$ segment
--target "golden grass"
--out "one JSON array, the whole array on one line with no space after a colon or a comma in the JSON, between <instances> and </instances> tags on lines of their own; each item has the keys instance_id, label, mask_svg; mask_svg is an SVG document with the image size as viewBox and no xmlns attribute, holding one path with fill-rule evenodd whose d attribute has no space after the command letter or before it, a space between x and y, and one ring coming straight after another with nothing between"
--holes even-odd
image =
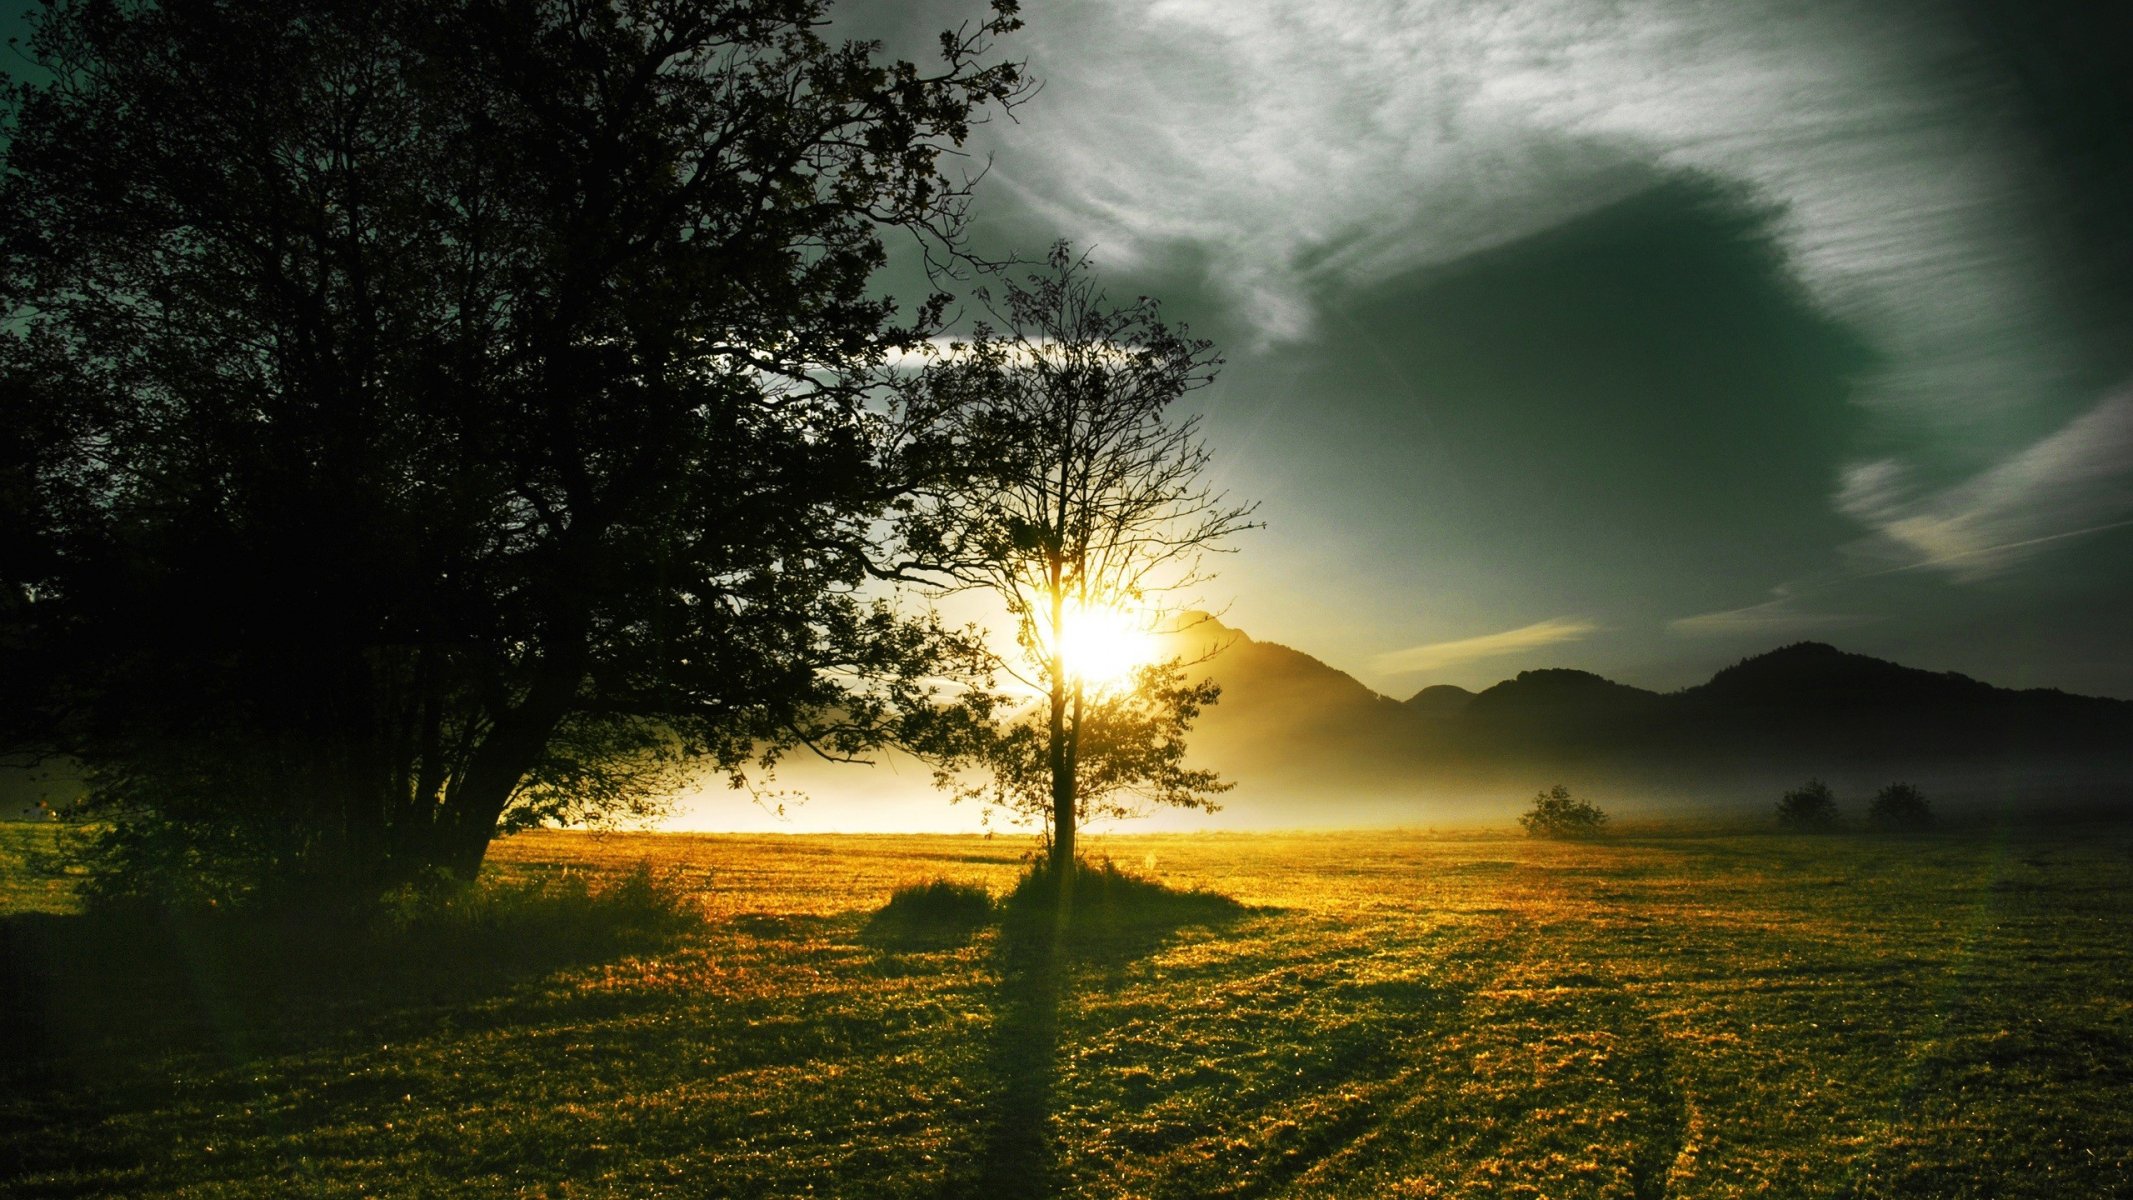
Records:
<instances>
[{"instance_id":1,"label":"golden grass","mask_svg":"<svg viewBox=\"0 0 2133 1200\"><path fill-rule=\"evenodd\" d=\"M1023 842L942 836L756 837L531 833L499 844L493 863L505 877L617 872L647 861L696 895L708 923L662 940L588 949L571 961L489 959L453 984L448 964L296 1014L249 997L242 975L277 971L275 962L201 964L180 991L209 1018L127 1037L127 1000L18 981L13 1004L66 1006L65 1039L0 1076L0 1194L32 1196L1298 1196L2093 1196L2133 1194L2133 836L2117 830L1884 839L1645 833L1582 844L1488 835L1113 836L1092 848L1171 886L1224 892L1253 910L1217 924L1018 957L997 925L968 940L916 946L870 937L869 918L898 886L940 877L1007 893L1022 868ZM8 897L49 894L11 880Z\"/></svg>"}]
</instances>

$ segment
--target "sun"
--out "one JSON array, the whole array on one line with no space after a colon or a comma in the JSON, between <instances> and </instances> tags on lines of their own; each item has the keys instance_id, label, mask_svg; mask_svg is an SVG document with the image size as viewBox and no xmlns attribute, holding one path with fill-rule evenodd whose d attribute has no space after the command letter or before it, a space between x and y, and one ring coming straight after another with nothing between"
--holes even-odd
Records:
<instances>
[{"instance_id":1,"label":"sun","mask_svg":"<svg viewBox=\"0 0 2133 1200\"><path fill-rule=\"evenodd\" d=\"M1148 630L1146 622L1133 613L1114 607L1069 605L1063 617L1061 636L1061 652L1068 675L1090 689L1103 690L1127 684L1136 670L1154 660L1156 653L1155 639Z\"/></svg>"}]
</instances>

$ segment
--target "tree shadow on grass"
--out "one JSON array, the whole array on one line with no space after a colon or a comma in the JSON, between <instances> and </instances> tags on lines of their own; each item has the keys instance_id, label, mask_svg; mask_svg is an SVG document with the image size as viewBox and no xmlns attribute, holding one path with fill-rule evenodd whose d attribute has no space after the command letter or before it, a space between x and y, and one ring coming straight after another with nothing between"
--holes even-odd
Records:
<instances>
[{"instance_id":1,"label":"tree shadow on grass","mask_svg":"<svg viewBox=\"0 0 2133 1200\"><path fill-rule=\"evenodd\" d=\"M580 886L476 888L433 904L346 917L253 913L59 915L20 913L0 918L0 1024L17 1050L0 1068L0 1095L90 1083L118 1087L145 1063L176 1056L231 1063L379 1035L422 1022L427 1014L488 997L565 968L664 945L702 921L692 902L661 881L626 875L599 892Z\"/></svg>"},{"instance_id":2,"label":"tree shadow on grass","mask_svg":"<svg viewBox=\"0 0 2133 1200\"><path fill-rule=\"evenodd\" d=\"M1058 1084L1061 1014L1069 994L1068 966L1063 948L1055 940L1046 946L1004 944L992 1039L987 1057L995 1085L978 1139L975 1176L951 1180L946 1196L976 1200L1017 1200L1058 1195L1062 1184L1051 1118Z\"/></svg>"},{"instance_id":3,"label":"tree shadow on grass","mask_svg":"<svg viewBox=\"0 0 2133 1200\"><path fill-rule=\"evenodd\" d=\"M15 914L0 918L0 1031L10 1050L0 1057L0 1120L11 1132L0 1143L0 1178L154 1171L168 1150L106 1123L111 1114L162 1109L170 1103L174 1079L185 1079L187 1104L231 1110L258 1100L249 1070L225 1070L288 1055L394 1042L429 1032L446 1015L569 967L665 946L702 923L699 909L668 882L638 871L596 890L583 885L482 887L358 917L252 913ZM365 1100L357 1089L397 1091L399 1079L349 1077L329 1080L313 1098L330 1106Z\"/></svg>"},{"instance_id":4,"label":"tree shadow on grass","mask_svg":"<svg viewBox=\"0 0 2133 1200\"><path fill-rule=\"evenodd\" d=\"M1001 934L994 951L998 977L993 1032L986 1060L995 1084L977 1140L972 1172L952 1175L942 1195L957 1200L1029 1200L1063 1194L1067 1187L1052 1119L1061 1106L1060 1067L1064 1043L1063 1018L1076 994L1120 977L1131 962L1156 951L1182 928L1220 926L1259 912L1214 892L1176 890L1117 870L1108 864L1078 864L1066 903L1059 901L1059 886L1040 865L999 906Z\"/></svg>"}]
</instances>

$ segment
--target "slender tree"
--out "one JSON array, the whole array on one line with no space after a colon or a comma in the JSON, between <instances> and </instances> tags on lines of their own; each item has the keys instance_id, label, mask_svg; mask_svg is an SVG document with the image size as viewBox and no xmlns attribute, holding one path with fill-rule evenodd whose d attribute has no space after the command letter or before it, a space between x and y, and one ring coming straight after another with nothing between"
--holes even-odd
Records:
<instances>
[{"instance_id":1,"label":"slender tree","mask_svg":"<svg viewBox=\"0 0 2133 1200\"><path fill-rule=\"evenodd\" d=\"M1559 784L1548 790L1537 793L1528 810L1519 816L1519 823L1530 837L1569 838L1589 837L1601 833L1609 819L1605 812L1590 802L1575 799L1566 786Z\"/></svg>"},{"instance_id":2,"label":"slender tree","mask_svg":"<svg viewBox=\"0 0 2133 1200\"><path fill-rule=\"evenodd\" d=\"M825 41L825 0L170 0L48 4L29 44L42 74L10 85L0 195L0 394L7 419L0 608L12 741L79 758L124 869L201 878L201 863L241 864L251 876L366 886L436 865L471 877L498 829L627 808L683 759L729 766L800 740L843 754L891 735L949 642L863 598L869 581L900 573L881 537L888 506L954 463L866 390L872 368L933 332L944 297L904 310L868 288L892 228L953 252L969 192L942 170L976 118L1024 94L1017 67L987 60L1014 4L943 38L937 68L876 61L876 46Z\"/></svg>"},{"instance_id":3,"label":"slender tree","mask_svg":"<svg viewBox=\"0 0 2133 1200\"><path fill-rule=\"evenodd\" d=\"M1226 786L1213 773L1184 767L1184 733L1220 690L1207 681L1188 683L1180 661L1147 665L1124 683L1091 679L1072 649L1088 626L1128 618L1151 627L1165 619L1166 599L1201 581L1203 557L1251 525L1252 506L1234 503L1207 482L1211 460L1195 416L1179 418L1175 404L1212 380L1220 361L1211 343L1165 324L1153 299L1114 305L1098 288L1087 261L1062 242L1053 248L1045 268L987 298L1001 327L983 326L931 366L919 388L995 466L980 486L934 508L923 544L938 561L956 563L957 577L997 593L1014 625L1018 653L1000 666L1037 697L1031 706L1009 704L974 756L987 778L964 791L1046 821L1050 863L1062 880L1073 863L1079 827L1089 817L1127 812L1135 802L1207 807Z\"/></svg>"}]
</instances>

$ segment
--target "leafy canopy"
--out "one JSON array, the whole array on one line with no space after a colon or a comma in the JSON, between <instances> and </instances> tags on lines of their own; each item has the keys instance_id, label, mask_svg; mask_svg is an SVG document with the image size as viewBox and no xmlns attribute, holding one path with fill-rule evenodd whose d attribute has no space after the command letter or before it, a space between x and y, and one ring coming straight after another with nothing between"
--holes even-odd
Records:
<instances>
[{"instance_id":1,"label":"leafy canopy","mask_svg":"<svg viewBox=\"0 0 2133 1200\"><path fill-rule=\"evenodd\" d=\"M1869 806L1868 823L1877 829L1890 830L1916 830L1930 828L1936 820L1924 793L1914 785L1904 782L1895 782L1884 787L1876 795Z\"/></svg>"},{"instance_id":2,"label":"leafy canopy","mask_svg":"<svg viewBox=\"0 0 2133 1200\"><path fill-rule=\"evenodd\" d=\"M497 829L640 811L696 761L734 769L758 751L808 743L844 755L901 735L954 640L867 597L868 582L901 574L885 520L898 499L947 482L963 463L907 410L879 399L874 370L935 330L945 297L904 308L870 290L888 228L915 233L935 256L956 253L969 190L945 171L974 121L1025 94L1016 65L986 61L1014 6L942 37L936 66L880 62L875 45L826 42L823 0L283 0L55 3L36 20L30 51L47 77L10 84L0 191L0 396L11 438L0 461L0 635L13 669L4 730L14 744L81 760L121 875L227 866L241 875L365 884L441 865L471 875Z\"/></svg>"}]
</instances>

